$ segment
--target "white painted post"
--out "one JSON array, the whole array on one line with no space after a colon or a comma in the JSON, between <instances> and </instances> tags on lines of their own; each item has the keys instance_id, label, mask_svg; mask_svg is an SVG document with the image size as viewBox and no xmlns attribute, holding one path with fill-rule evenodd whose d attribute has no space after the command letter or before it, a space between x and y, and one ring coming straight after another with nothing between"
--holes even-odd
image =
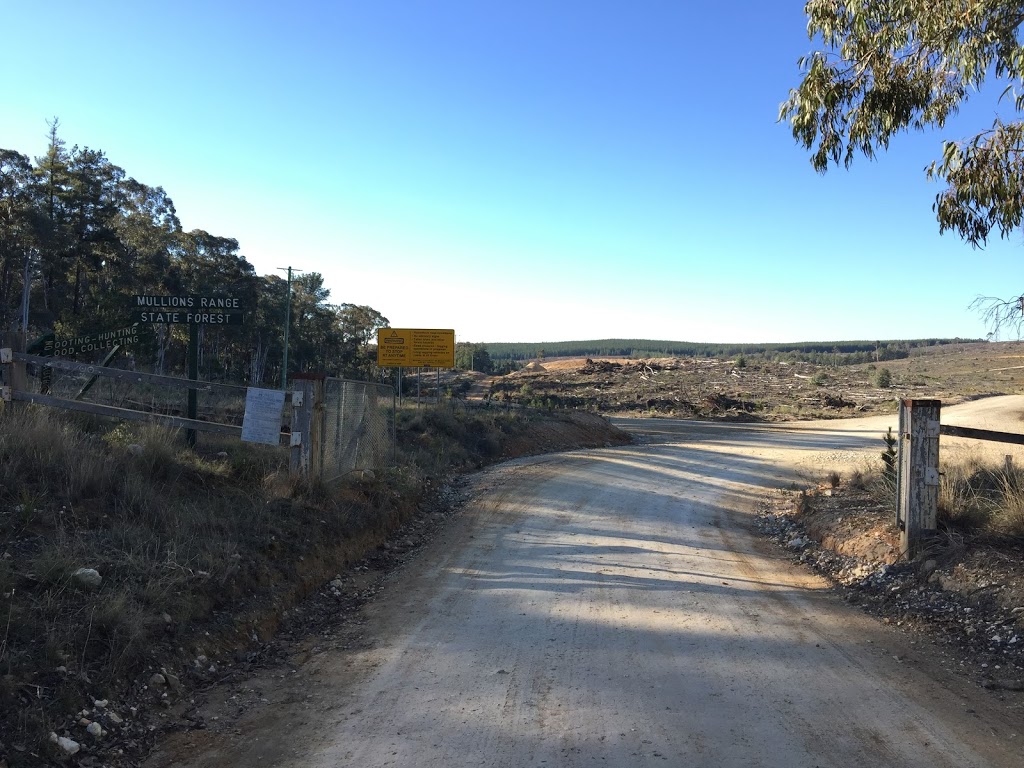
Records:
<instances>
[{"instance_id":1,"label":"white painted post","mask_svg":"<svg viewBox=\"0 0 1024 768\"><path fill-rule=\"evenodd\" d=\"M902 553L911 560L920 553L928 539L935 535L937 527L937 510L939 491L939 443L941 402L937 400L901 400L898 499L898 518Z\"/></svg>"}]
</instances>

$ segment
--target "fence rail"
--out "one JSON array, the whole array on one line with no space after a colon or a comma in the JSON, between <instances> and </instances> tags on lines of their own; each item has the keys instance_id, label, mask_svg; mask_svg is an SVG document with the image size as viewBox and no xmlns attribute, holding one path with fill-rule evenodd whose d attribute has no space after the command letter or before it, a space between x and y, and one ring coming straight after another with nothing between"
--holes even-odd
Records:
<instances>
[{"instance_id":1,"label":"fence rail","mask_svg":"<svg viewBox=\"0 0 1024 768\"><path fill-rule=\"evenodd\" d=\"M230 393L244 396L247 387L236 385L231 385L141 372L130 370L106 367L58 358L40 356L17 352L11 352L8 359L0 360L0 362L9 362L33 364L50 369L92 376L99 375L133 383L144 383L213 392L213 391ZM3 350L3 354L7 357L7 350Z\"/></svg>"},{"instance_id":2,"label":"fence rail","mask_svg":"<svg viewBox=\"0 0 1024 768\"><path fill-rule=\"evenodd\" d=\"M940 423L941 401L909 399L900 402L899 425L899 451L897 485L897 521L901 535L901 550L910 559L921 553L937 529L937 509L941 474L939 468L939 435L1020 445L1024 445L1024 434L1004 432L943 424Z\"/></svg>"},{"instance_id":3,"label":"fence rail","mask_svg":"<svg viewBox=\"0 0 1024 768\"><path fill-rule=\"evenodd\" d=\"M219 433L241 437L242 428L233 425L197 420L171 415L122 408L95 403L84 402L35 393L16 391L4 387L3 394L4 400L32 403L51 407L132 421L157 421L169 427Z\"/></svg>"},{"instance_id":4,"label":"fence rail","mask_svg":"<svg viewBox=\"0 0 1024 768\"><path fill-rule=\"evenodd\" d=\"M0 351L0 396L4 401L28 403L109 417L125 421L154 421L176 428L225 434L242 438L247 387L160 375L28 354L13 346L1 346ZM291 448L291 468L294 473L330 482L357 470L381 470L394 464L397 408L395 392L391 386L313 375L297 374L293 379L293 389L285 393L285 400L291 400L290 426L280 435ZM207 392L210 396L225 396L232 407L215 411L211 420L188 418L150 408L124 408L124 397L116 404L67 398L63 390L74 391L73 380L66 382L56 394L46 386L35 387L26 372L29 365L75 377L106 377L128 386L159 387ZM161 398L163 409L171 405Z\"/></svg>"},{"instance_id":5,"label":"fence rail","mask_svg":"<svg viewBox=\"0 0 1024 768\"><path fill-rule=\"evenodd\" d=\"M1024 434L1003 432L949 425L940 425L940 434L951 436L1020 445L1024 445Z\"/></svg>"}]
</instances>

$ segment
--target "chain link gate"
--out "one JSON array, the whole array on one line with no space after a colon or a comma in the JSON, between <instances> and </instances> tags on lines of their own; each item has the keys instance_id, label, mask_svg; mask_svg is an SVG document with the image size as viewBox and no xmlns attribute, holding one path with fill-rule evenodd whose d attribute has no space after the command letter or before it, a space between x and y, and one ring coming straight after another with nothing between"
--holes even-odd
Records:
<instances>
[{"instance_id":1,"label":"chain link gate","mask_svg":"<svg viewBox=\"0 0 1024 768\"><path fill-rule=\"evenodd\" d=\"M387 385L333 378L315 374L295 374L292 379L293 391L292 454L292 473L330 482L356 471L377 471L393 465L395 458L396 398L394 389Z\"/></svg>"}]
</instances>

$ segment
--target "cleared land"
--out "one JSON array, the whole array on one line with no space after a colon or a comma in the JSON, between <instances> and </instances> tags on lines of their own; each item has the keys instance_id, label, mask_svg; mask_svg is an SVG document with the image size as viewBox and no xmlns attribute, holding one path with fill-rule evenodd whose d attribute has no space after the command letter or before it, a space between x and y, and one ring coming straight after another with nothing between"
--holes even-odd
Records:
<instances>
[{"instance_id":1,"label":"cleared land","mask_svg":"<svg viewBox=\"0 0 1024 768\"><path fill-rule=\"evenodd\" d=\"M614 359L562 359L533 361L522 370L493 380L492 398L536 406L592 409L607 414L756 421L835 418L894 412L897 398L936 397L949 404L987 394L1024 394L1024 344L1016 343L968 343L913 349L909 358L854 365L775 361L755 356L725 360L716 358ZM891 386L877 386L881 369L891 372ZM842 364L843 356L836 354L835 361Z\"/></svg>"}]
</instances>

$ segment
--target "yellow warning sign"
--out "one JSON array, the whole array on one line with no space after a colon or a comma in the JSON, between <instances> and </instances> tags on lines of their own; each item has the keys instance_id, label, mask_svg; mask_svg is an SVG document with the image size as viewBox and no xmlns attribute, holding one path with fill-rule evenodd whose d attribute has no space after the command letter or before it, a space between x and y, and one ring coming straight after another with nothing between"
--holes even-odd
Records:
<instances>
[{"instance_id":1,"label":"yellow warning sign","mask_svg":"<svg viewBox=\"0 0 1024 768\"><path fill-rule=\"evenodd\" d=\"M450 329L403 329L385 328L378 330L377 365L381 367L422 367L455 368L455 331Z\"/></svg>"}]
</instances>

